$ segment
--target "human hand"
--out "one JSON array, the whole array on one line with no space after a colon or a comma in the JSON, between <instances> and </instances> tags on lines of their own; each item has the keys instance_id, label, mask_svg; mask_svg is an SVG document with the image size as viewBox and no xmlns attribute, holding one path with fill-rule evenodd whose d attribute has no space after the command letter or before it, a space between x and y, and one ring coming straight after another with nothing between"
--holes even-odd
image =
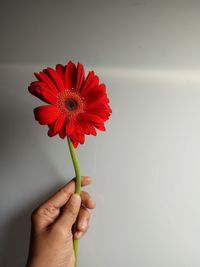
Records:
<instances>
[{"instance_id":1,"label":"human hand","mask_svg":"<svg viewBox=\"0 0 200 267\"><path fill-rule=\"evenodd\" d=\"M95 208L95 203L88 193L82 190L81 195L74 194L75 190L75 182L73 178L68 184L63 187L55 194L37 208L32 215L32 222L31 237L28 261L27 263L27 267L74 267L75 259L73 245L73 239L78 239L84 235L88 229L89 226L90 212L87 210ZM91 177L87 176L82 176L81 184L84 186L89 185L92 181ZM76 220L77 219L75 231L72 227Z\"/></svg>"}]
</instances>

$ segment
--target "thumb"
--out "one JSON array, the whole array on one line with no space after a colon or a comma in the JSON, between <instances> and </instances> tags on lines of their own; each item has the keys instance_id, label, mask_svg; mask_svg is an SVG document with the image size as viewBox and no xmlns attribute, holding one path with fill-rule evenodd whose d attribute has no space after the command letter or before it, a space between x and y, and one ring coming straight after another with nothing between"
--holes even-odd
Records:
<instances>
[{"instance_id":1,"label":"thumb","mask_svg":"<svg viewBox=\"0 0 200 267\"><path fill-rule=\"evenodd\" d=\"M60 216L58 220L58 224L59 223L65 227L69 227L71 230L71 228L75 222L79 212L81 204L81 198L79 194L73 194L70 198L66 205L64 207Z\"/></svg>"}]
</instances>

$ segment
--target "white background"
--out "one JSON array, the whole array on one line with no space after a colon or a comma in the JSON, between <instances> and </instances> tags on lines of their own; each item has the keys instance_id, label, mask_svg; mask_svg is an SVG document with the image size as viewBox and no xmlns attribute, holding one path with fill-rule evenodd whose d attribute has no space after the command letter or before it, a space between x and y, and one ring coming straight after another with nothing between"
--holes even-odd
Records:
<instances>
[{"instance_id":1,"label":"white background","mask_svg":"<svg viewBox=\"0 0 200 267\"><path fill-rule=\"evenodd\" d=\"M87 189L96 201L97 207L93 214L90 231L80 242L79 265L83 267L121 266L136 267L195 267L200 266L200 169L199 165L200 151L200 1L144 1L79 1L75 3L71 1L1 1L0 27L1 31L0 74L1 102L0 106L1 128L0 134L1 146L0 209L0 266L9 267L13 266L20 267L25 265L29 236L31 211L48 196L73 177L73 169L66 142L57 137L51 138L47 137L47 128L39 125L33 118L32 109L42 103L27 92L27 87L34 78L33 72L58 63L66 63L69 59L83 63L86 67L86 72L93 68L106 84L113 111L105 133L99 132L97 137L87 137L84 145L79 147L77 151L83 175L91 175L95 182Z\"/></svg>"}]
</instances>

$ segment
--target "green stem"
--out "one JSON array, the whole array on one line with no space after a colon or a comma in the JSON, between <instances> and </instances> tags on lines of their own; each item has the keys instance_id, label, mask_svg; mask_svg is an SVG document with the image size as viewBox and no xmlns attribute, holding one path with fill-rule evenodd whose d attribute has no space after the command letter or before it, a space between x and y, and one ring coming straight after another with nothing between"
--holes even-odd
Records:
<instances>
[{"instance_id":1,"label":"green stem","mask_svg":"<svg viewBox=\"0 0 200 267\"><path fill-rule=\"evenodd\" d=\"M75 193L79 194L80 196L81 188L81 179L80 168L78 160L76 153L76 151L70 138L67 136L68 143L72 160L75 172L76 177L75 182ZM78 240L74 239L74 244L75 262L75 267L77 267L78 251ZM75 227L76 229L76 224Z\"/></svg>"}]
</instances>

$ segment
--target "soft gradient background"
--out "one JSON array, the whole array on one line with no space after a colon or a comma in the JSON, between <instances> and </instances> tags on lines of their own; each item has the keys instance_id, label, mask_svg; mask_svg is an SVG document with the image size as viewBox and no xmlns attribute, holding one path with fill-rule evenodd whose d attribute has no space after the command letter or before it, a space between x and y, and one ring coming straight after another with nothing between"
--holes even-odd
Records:
<instances>
[{"instance_id":1,"label":"soft gradient background","mask_svg":"<svg viewBox=\"0 0 200 267\"><path fill-rule=\"evenodd\" d=\"M77 152L79 157L83 175L91 175L95 181L88 189L97 202L97 208L93 215L90 231L80 242L79 267L115 267L200 267L200 77L200 1L167 1L139 0L137 1L0 1L0 25L1 33L0 66L0 83L1 93L0 106L1 128L0 134L1 146L0 211L0 267L20 267L25 265L29 236L31 211L48 196L73 177L73 169L66 143L55 136L52 140L46 136L47 128L39 126L33 119L32 109L41 103L27 92L27 87L34 78L32 73L47 66L72 60L86 65L86 70L95 69L107 86L113 110L113 114L107 125L107 133L98 133L98 137L87 137L85 145L79 147Z\"/></svg>"}]
</instances>

